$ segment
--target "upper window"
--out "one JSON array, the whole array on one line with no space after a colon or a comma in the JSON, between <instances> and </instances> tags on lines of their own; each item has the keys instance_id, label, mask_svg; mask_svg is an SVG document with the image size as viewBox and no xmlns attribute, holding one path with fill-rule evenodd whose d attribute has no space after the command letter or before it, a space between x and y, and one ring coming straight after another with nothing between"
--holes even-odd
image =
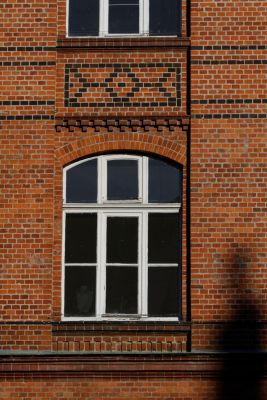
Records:
<instances>
[{"instance_id":1,"label":"upper window","mask_svg":"<svg viewBox=\"0 0 267 400\"><path fill-rule=\"evenodd\" d=\"M181 228L180 219L182 173L179 167L158 159L131 155L106 155L81 161L65 168L65 181L63 215L64 213L63 266L63 317L69 319L142 318L146 319L179 318L181 264L180 260L181 248Z\"/></svg>"},{"instance_id":2,"label":"upper window","mask_svg":"<svg viewBox=\"0 0 267 400\"><path fill-rule=\"evenodd\" d=\"M175 36L179 35L180 26L179 17L179 6L180 2L177 0L69 0L68 29L69 36L87 37L94 36L99 36L101 37L110 35L115 36L134 35L167 36Z\"/></svg>"}]
</instances>

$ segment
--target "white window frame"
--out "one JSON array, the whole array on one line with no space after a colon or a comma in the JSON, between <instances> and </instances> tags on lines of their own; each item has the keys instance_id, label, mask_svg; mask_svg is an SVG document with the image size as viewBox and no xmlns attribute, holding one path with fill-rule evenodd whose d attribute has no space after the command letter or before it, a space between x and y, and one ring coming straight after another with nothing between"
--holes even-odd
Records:
<instances>
[{"instance_id":1,"label":"white window frame","mask_svg":"<svg viewBox=\"0 0 267 400\"><path fill-rule=\"evenodd\" d=\"M122 37L149 36L149 0L139 0L139 33L130 34L132 33L126 34L110 34L108 31L109 9L109 5L108 0L99 0L99 36L92 36L88 35L87 37L94 37L92 38L101 37ZM69 0L67 0L66 24L67 30L67 37L73 37L69 35ZM79 38L79 36L74 37ZM81 38L85 36L80 36Z\"/></svg>"},{"instance_id":2,"label":"white window frame","mask_svg":"<svg viewBox=\"0 0 267 400\"><path fill-rule=\"evenodd\" d=\"M61 317L63 321L88 321L119 320L177 321L180 317L150 317L147 315L148 303L148 268L154 264L148 263L148 213L168 213L179 214L181 207L181 203L148 203L148 157L144 156L115 154L93 157L90 160L97 159L98 165L97 171L98 192L97 203L66 203L66 179L67 171L76 166L89 160L89 159L82 160L65 167L63 173L63 213L62 236L62 279L61 302ZM138 272L138 315L118 315L105 313L106 287L106 221L109 216L114 216L118 217L122 216L135 217L139 217L138 232L138 260L137 264ZM65 297L65 267L70 265L89 266L96 266L96 297L95 301L96 311L96 315L92 317L70 317L64 315ZM65 235L66 215L69 213L84 213L97 213L97 258L96 263L65 263ZM138 162L139 193L138 200L114 201L107 200L107 162L110 160L124 160L122 159L137 160ZM180 268L181 266L177 263L156 263L160 267L164 266Z\"/></svg>"},{"instance_id":3,"label":"white window frame","mask_svg":"<svg viewBox=\"0 0 267 400\"><path fill-rule=\"evenodd\" d=\"M139 0L139 34L136 33L132 34L111 34L108 32L109 10L109 0L100 0L100 10L99 33L99 37L104 36L102 37L109 36L120 36L118 37L125 36L149 36L149 0Z\"/></svg>"}]
</instances>

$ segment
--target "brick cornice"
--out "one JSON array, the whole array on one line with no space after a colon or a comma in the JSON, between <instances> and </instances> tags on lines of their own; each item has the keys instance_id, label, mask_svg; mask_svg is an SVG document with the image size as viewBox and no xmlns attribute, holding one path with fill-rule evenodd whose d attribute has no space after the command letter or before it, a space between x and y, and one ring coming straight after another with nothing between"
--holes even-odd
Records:
<instances>
[{"instance_id":1,"label":"brick cornice","mask_svg":"<svg viewBox=\"0 0 267 400\"><path fill-rule=\"evenodd\" d=\"M136 132L140 129L144 129L144 131L150 131L153 127L159 132L165 129L171 131L175 131L175 129L180 128L184 131L187 131L189 124L189 117L183 115L179 116L144 116L140 117L130 116L97 116L93 117L87 116L57 116L55 122L56 131L60 132L64 128L70 131L79 128L81 131L86 132L88 128L92 128L95 132L99 132L102 127L112 132L115 129L122 132L129 131Z\"/></svg>"},{"instance_id":2,"label":"brick cornice","mask_svg":"<svg viewBox=\"0 0 267 400\"><path fill-rule=\"evenodd\" d=\"M262 376L266 376L267 357L267 353L187 353L165 354L126 354L122 355L117 353L112 354L68 353L45 352L41 353L35 352L22 353L18 352L0 352L0 378L7 377L29 377L33 378L48 377L52 378L65 377L73 377L77 376L80 378L108 376L121 376L130 377L134 376L151 377L164 377L164 379L176 377L188 377L189 374L196 377L212 377L221 376L226 364L233 362L234 369L252 363L256 366L258 362L262 367Z\"/></svg>"}]
</instances>

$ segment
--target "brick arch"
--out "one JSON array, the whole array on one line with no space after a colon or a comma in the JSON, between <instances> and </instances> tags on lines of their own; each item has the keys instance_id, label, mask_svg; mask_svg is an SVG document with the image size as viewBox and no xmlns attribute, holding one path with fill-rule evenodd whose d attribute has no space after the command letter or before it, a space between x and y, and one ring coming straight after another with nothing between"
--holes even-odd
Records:
<instances>
[{"instance_id":1,"label":"brick arch","mask_svg":"<svg viewBox=\"0 0 267 400\"><path fill-rule=\"evenodd\" d=\"M122 151L132 151L149 153L168 158L184 166L186 165L186 141L184 133L177 133L177 140L170 140L158 135L146 133L136 133L130 133L114 134L112 133L95 135L74 141L61 147L56 150L55 155L57 161L62 166L69 164L78 159L88 156L97 155L102 153Z\"/></svg>"}]
</instances>

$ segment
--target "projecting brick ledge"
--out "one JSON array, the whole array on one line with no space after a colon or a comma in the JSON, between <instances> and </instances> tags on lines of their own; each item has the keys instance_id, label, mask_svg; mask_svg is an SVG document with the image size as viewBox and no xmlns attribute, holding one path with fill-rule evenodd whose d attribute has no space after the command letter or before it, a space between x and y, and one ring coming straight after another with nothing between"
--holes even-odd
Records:
<instances>
[{"instance_id":1,"label":"projecting brick ledge","mask_svg":"<svg viewBox=\"0 0 267 400\"><path fill-rule=\"evenodd\" d=\"M164 378L185 377L191 376L204 378L221 376L226 364L229 365L233 364L233 371L245 365L257 365L258 362L262 367L263 376L266 376L267 354L263 352L259 353L191 353L161 354L150 353L144 354L103 354L51 352L0 352L0 378L10 378L13 376L17 378L26 378L30 376L34 378L49 377L52 379L66 377L83 379L89 377L109 376L132 377L160 377L164 376Z\"/></svg>"},{"instance_id":2,"label":"projecting brick ledge","mask_svg":"<svg viewBox=\"0 0 267 400\"><path fill-rule=\"evenodd\" d=\"M145 116L143 117L56 117L56 122L55 126L57 131L60 132L64 128L72 131L76 128L82 129L80 131L86 132L88 128L92 128L95 132L99 132L103 128L104 128L111 132L114 130L118 130L122 132L129 131L135 132L141 129L145 131L150 131L152 127L159 132L165 129L173 132L177 127L182 129L184 131L188 131L189 121L189 117L187 116L155 117Z\"/></svg>"}]
</instances>

